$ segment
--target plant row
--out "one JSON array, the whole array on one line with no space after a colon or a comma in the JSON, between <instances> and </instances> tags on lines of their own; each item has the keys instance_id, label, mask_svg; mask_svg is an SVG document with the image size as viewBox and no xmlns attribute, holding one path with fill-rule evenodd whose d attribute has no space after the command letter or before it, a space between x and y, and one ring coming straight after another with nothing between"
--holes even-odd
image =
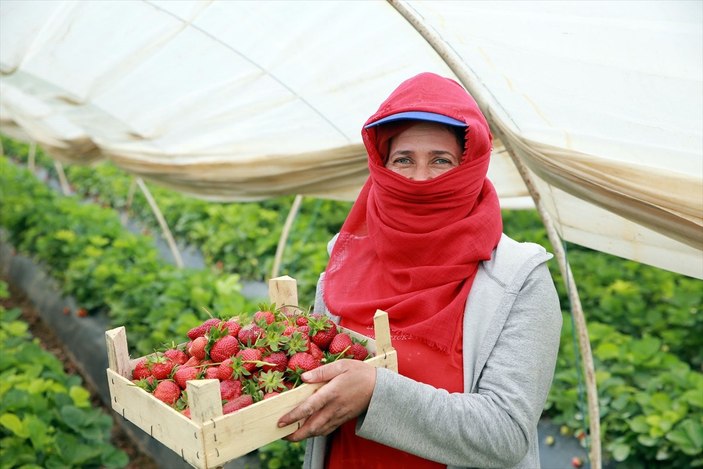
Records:
<instances>
[{"instance_id":1,"label":"plant row","mask_svg":"<svg viewBox=\"0 0 703 469\"><path fill-rule=\"evenodd\" d=\"M196 246L202 253L206 263L227 273L235 273L243 279L265 281L270 275L282 229L293 202L292 196L247 203L217 203L196 199L154 184L148 185L173 234L181 243ZM302 304L311 304L319 272L325 269L327 259L326 244L339 229L351 205L346 202L304 198L290 233L280 268L280 272L295 272ZM133 186L135 178L107 162L88 167L73 165L65 167L67 178L76 193L127 214L157 234L160 229L153 213L142 193ZM16 161L27 164L28 145L3 137L2 141L5 153ZM53 176L55 172L53 161L37 148L36 163Z\"/></svg>"},{"instance_id":2,"label":"plant row","mask_svg":"<svg viewBox=\"0 0 703 469\"><path fill-rule=\"evenodd\" d=\"M239 276L212 270L178 269L160 258L151 238L130 233L124 228L113 210L82 202L78 197L62 197L36 179L31 173L12 164L5 158L0 158L0 225L5 229L10 243L19 251L42 263L53 278L57 280L64 294L75 298L79 305L78 315L105 313L113 326L128 325L130 333L130 346L134 344L137 355L145 355L158 346L184 334L206 317L205 309L218 311L228 315L242 314L255 309L255 304L242 296Z\"/></svg>"},{"instance_id":3,"label":"plant row","mask_svg":"<svg viewBox=\"0 0 703 469\"><path fill-rule=\"evenodd\" d=\"M66 374L62 363L52 354L43 349L38 342L29 335L27 322L19 320L21 312L17 309L7 309L0 305L0 368L0 468L46 469L80 468L122 468L128 464L128 456L110 443L111 429L114 421L101 410L91 406L89 391L83 387L79 376ZM0 281L0 299L8 297L7 285Z\"/></svg>"}]
</instances>

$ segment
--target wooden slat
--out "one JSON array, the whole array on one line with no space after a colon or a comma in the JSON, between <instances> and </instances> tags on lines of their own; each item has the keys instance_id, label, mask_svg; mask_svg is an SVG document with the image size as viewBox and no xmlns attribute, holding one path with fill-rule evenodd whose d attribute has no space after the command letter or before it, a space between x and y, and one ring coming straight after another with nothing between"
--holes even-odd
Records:
<instances>
[{"instance_id":1,"label":"wooden slat","mask_svg":"<svg viewBox=\"0 0 703 469\"><path fill-rule=\"evenodd\" d=\"M109 368L107 373L111 399L111 404L114 411L178 454L186 461L193 466L200 469L208 468L204 447L202 427L132 383Z\"/></svg>"},{"instance_id":2,"label":"wooden slat","mask_svg":"<svg viewBox=\"0 0 703 469\"><path fill-rule=\"evenodd\" d=\"M122 326L117 328L106 331L105 336L107 348L109 368L125 378L131 378L132 367L130 361L125 327Z\"/></svg>"},{"instance_id":3,"label":"wooden slat","mask_svg":"<svg viewBox=\"0 0 703 469\"><path fill-rule=\"evenodd\" d=\"M289 276L281 276L269 280L269 296L271 303L275 304L277 308L281 308L285 306L298 306L297 281ZM283 310L287 312L286 309Z\"/></svg>"},{"instance_id":4,"label":"wooden slat","mask_svg":"<svg viewBox=\"0 0 703 469\"><path fill-rule=\"evenodd\" d=\"M209 420L223 415L220 391L220 382L216 379L205 379L201 380L193 380L187 381L187 385L188 407L190 408L191 420L197 424L201 424Z\"/></svg>"}]
</instances>

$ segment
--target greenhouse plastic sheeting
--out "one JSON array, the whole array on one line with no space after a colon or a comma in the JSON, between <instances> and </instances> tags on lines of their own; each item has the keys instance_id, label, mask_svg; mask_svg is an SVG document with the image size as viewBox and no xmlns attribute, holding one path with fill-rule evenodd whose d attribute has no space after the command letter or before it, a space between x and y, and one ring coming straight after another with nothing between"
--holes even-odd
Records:
<instances>
[{"instance_id":1,"label":"greenhouse plastic sheeting","mask_svg":"<svg viewBox=\"0 0 703 469\"><path fill-rule=\"evenodd\" d=\"M5 134L34 140L60 162L87 163L106 158L127 171L172 188L211 200L255 200L289 193L352 200L368 174L360 133L361 124L402 80L426 70L457 79L474 95L507 147L526 163L562 238L588 247L703 279L703 2L593 2L295 1L1 1L0 6L0 127ZM520 205L528 194L508 154L498 141L489 173L506 207ZM436 44L419 32L418 24L436 37ZM442 47L451 52L455 64L440 52Z\"/></svg>"}]
</instances>

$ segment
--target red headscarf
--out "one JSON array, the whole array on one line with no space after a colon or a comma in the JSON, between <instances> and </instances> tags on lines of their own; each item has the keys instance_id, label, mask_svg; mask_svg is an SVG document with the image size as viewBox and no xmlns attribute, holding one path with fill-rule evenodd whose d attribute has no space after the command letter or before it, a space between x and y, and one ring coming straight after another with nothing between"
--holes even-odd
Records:
<instances>
[{"instance_id":1,"label":"red headscarf","mask_svg":"<svg viewBox=\"0 0 703 469\"><path fill-rule=\"evenodd\" d=\"M455 81L429 73L423 73L403 82L365 124L362 135L368 153L370 176L350 212L335 243L325 275L324 300L333 314L369 325L377 308L388 312L392 331L410 335L444 351L451 350L462 322L465 304L480 261L489 259L501 236L502 224L498 198L494 188L486 177L491 149L492 138L486 121L472 97ZM410 180L384 167L382 154L388 150L378 148L379 128L366 126L387 116L406 111L423 111L446 115L467 124L463 158L457 167L433 179L422 181Z\"/></svg>"}]
</instances>

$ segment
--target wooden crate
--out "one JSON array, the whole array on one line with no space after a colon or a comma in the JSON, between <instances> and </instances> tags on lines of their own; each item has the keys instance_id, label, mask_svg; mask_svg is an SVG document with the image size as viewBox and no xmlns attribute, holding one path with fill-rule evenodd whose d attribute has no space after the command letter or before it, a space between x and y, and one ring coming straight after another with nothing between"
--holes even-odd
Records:
<instances>
[{"instance_id":1,"label":"wooden crate","mask_svg":"<svg viewBox=\"0 0 703 469\"><path fill-rule=\"evenodd\" d=\"M132 383L131 376L133 368L141 358L130 359L125 327L119 327L106 332L109 366L107 373L112 409L178 454L189 464L197 468L215 468L269 443L293 433L301 425L301 421L282 428L276 427L279 418L294 408L318 389L323 384L305 384L230 414L223 415L219 386L219 381L214 379L194 380L187 383L188 402L191 414L190 419ZM397 370L397 357L390 340L390 332L387 313L378 310L374 317L375 340L342 328L356 338L367 340L367 348L373 356L365 361L375 366ZM278 307L297 306L297 290L295 279L285 276L269 281L269 293L271 301Z\"/></svg>"}]
</instances>

